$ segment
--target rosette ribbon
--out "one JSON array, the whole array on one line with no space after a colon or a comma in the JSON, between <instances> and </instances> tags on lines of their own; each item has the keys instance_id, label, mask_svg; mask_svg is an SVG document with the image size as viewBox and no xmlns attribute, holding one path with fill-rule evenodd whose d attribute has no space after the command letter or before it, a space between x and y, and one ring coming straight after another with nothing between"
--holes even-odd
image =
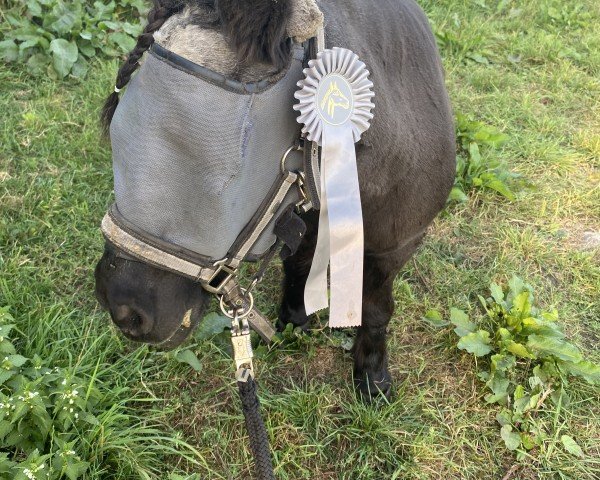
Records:
<instances>
[{"instance_id":1,"label":"rosette ribbon","mask_svg":"<svg viewBox=\"0 0 600 480\"><path fill-rule=\"evenodd\" d=\"M363 220L356 160L355 144L369 127L373 116L373 84L369 79L369 71L356 54L349 50L338 47L322 51L312 60L304 71L305 77L298 84L299 90L294 94L299 103L293 106L300 114L297 119L303 126L302 131L306 138L322 147L320 192L321 204L316 251L306 285L304 298L307 315L328 308L327 270L329 265L330 281L330 314L329 327L334 328L360 326L362 321L362 303L364 248Z\"/></svg>"}]
</instances>

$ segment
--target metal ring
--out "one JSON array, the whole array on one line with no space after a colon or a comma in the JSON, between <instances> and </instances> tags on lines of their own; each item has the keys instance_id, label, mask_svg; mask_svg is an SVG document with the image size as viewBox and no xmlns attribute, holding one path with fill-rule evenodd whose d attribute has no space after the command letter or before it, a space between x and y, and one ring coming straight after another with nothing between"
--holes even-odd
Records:
<instances>
[{"instance_id":1,"label":"metal ring","mask_svg":"<svg viewBox=\"0 0 600 480\"><path fill-rule=\"evenodd\" d=\"M281 170L284 175L287 171L285 164L291 152L296 151L303 151L303 147L299 145L294 145L290 147L286 150L286 151L282 157L281 164Z\"/></svg>"},{"instance_id":2,"label":"metal ring","mask_svg":"<svg viewBox=\"0 0 600 480\"><path fill-rule=\"evenodd\" d=\"M249 292L245 289L241 289L244 294L245 298L249 300L250 303L247 309L242 313L235 314L229 312L234 312L234 310L227 310L225 303L225 299L223 295L220 298L220 307L223 314L227 317L232 319L237 317L238 319L242 319L246 317L250 314L254 307L254 298L251 292Z\"/></svg>"}]
</instances>

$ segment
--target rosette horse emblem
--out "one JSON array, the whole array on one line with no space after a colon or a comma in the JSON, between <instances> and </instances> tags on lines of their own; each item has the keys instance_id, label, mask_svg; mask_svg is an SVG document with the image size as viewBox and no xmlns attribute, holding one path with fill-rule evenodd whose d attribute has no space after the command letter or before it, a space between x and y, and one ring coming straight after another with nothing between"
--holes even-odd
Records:
<instances>
[{"instance_id":1,"label":"rosette horse emblem","mask_svg":"<svg viewBox=\"0 0 600 480\"><path fill-rule=\"evenodd\" d=\"M303 125L302 131L306 138L322 147L320 192L321 204L317 245L305 292L305 304L307 315L328 307L327 269L329 265L330 275L330 327L348 327L361 325L364 246L363 223L356 159L355 144L369 127L373 116L373 84L369 79L369 71L356 54L349 50L335 47L319 53L304 71L305 78L298 83L299 89L294 96L300 102L293 107L300 112L297 121Z\"/></svg>"}]
</instances>

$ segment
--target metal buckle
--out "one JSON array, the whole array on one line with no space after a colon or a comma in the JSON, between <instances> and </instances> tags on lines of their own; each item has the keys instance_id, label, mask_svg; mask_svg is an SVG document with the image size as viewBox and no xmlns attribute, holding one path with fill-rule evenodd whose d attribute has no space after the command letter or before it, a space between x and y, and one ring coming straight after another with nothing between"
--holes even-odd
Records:
<instances>
[{"instance_id":1,"label":"metal buckle","mask_svg":"<svg viewBox=\"0 0 600 480\"><path fill-rule=\"evenodd\" d=\"M309 211L314 207L305 188L306 184L306 179L305 172L298 172L298 178L296 183L298 188L300 199L296 204L297 211L301 213L305 213Z\"/></svg>"},{"instance_id":2,"label":"metal buckle","mask_svg":"<svg viewBox=\"0 0 600 480\"><path fill-rule=\"evenodd\" d=\"M209 292L215 294L221 294L224 288L230 280L237 276L238 270L227 266L228 265L220 265L217 270L213 273L208 281L204 285L203 283L203 288ZM212 284L216 281L218 281L217 285ZM225 277L221 279L221 278L224 273Z\"/></svg>"},{"instance_id":3,"label":"metal buckle","mask_svg":"<svg viewBox=\"0 0 600 480\"><path fill-rule=\"evenodd\" d=\"M252 294L248 290L242 289L241 290L243 294L243 299L247 299L249 303L248 308L244 309L242 297L239 298L235 305L235 309L228 309L225 301L225 297L223 294L220 298L220 307L223 314L227 317L233 319L237 318L240 319L245 319L250 314L254 307L254 298Z\"/></svg>"}]
</instances>

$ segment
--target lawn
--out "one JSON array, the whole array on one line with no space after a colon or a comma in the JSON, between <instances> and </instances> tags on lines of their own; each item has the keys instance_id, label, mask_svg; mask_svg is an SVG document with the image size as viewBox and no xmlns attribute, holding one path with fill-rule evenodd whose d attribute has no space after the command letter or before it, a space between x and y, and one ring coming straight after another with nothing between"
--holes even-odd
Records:
<instances>
[{"instance_id":1,"label":"lawn","mask_svg":"<svg viewBox=\"0 0 600 480\"><path fill-rule=\"evenodd\" d=\"M534 415L535 427L546 434L540 447L512 452L504 445L496 417L500 407L485 402L486 387L476 374L482 361L459 349L452 328L434 328L422 318L433 308L446 317L453 306L479 316L478 295L489 296L490 281L505 285L516 274L534 287L537 305L548 311L558 309L560 326L590 361L600 362L600 35L600 4L593 0L562 1L420 0L437 35L445 65L447 84L456 112L494 127L508 136L504 146L485 150L484 157L499 162L520 178L510 184L517 197L512 201L489 189L471 188L466 201L451 203L434 224L423 247L405 267L395 284L396 311L390 326L390 367L396 383L392 403L368 407L358 401L352 389L351 358L344 348L350 335L321 329L304 336L291 335L277 348L260 347L257 371L264 414L273 446L278 479L600 479L600 389L575 378L569 381L569 405L549 404ZM135 347L120 337L94 301L93 268L103 249L98 225L111 200L112 179L110 149L100 137L97 115L103 98L111 91L118 61L94 61L85 80L54 81L13 65L0 71L0 306L9 307L16 329L10 334L19 354L78 381L87 392L94 391L93 420L78 429L71 448L88 464L83 479L184 478L212 479L251 478L252 464L227 348L221 338L193 340L184 347L196 353L202 367L199 373L177 359L177 354ZM260 308L274 319L280 272L275 264L257 293ZM583 455L568 453L561 436L574 437ZM11 448L0 443L0 453Z\"/></svg>"}]
</instances>

